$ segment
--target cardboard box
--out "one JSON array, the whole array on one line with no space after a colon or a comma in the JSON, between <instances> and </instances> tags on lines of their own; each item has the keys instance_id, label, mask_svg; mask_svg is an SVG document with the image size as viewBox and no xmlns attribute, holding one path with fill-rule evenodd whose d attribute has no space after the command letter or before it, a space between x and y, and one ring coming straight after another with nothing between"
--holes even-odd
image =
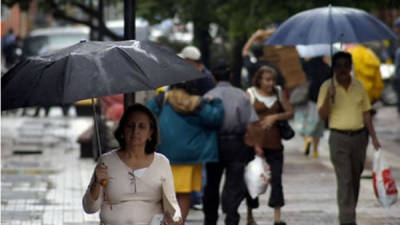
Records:
<instances>
[{"instance_id":1,"label":"cardboard box","mask_svg":"<svg viewBox=\"0 0 400 225\"><path fill-rule=\"evenodd\" d=\"M299 85L303 84L307 81L306 76L302 68L300 58L296 49L294 46L264 46L264 55L265 59L280 69L283 78L284 76L286 88L291 89Z\"/></svg>"}]
</instances>

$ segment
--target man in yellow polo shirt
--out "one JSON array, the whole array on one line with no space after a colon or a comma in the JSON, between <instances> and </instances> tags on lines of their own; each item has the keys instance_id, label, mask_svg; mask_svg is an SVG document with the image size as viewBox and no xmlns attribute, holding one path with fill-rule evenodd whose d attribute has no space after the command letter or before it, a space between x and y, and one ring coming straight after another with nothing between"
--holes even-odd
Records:
<instances>
[{"instance_id":1,"label":"man in yellow polo shirt","mask_svg":"<svg viewBox=\"0 0 400 225\"><path fill-rule=\"evenodd\" d=\"M356 225L356 209L359 192L360 182L360 177L364 167L368 142L368 133L371 137L375 149L380 149L380 144L377 138L371 119L370 111L371 107L367 93L361 82L350 75L352 67L352 59L350 54L345 52L337 52L332 59L332 66L334 74L333 85L332 84L332 79L325 81L320 90L317 104L319 112L321 118L329 121L330 135L329 139L330 153L330 158L335 170L337 182L337 199L339 211L339 220L341 225Z\"/></svg>"}]
</instances>

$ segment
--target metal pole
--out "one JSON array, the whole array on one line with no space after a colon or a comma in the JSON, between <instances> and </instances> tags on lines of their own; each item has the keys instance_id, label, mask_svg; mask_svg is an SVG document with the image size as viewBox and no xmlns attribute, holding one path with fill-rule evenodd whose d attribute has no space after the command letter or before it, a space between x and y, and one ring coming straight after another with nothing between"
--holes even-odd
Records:
<instances>
[{"instance_id":1,"label":"metal pole","mask_svg":"<svg viewBox=\"0 0 400 225\"><path fill-rule=\"evenodd\" d=\"M91 98L93 113L93 117L95 130L96 134L97 144L99 155L99 159L101 159L102 151L102 146L101 146L99 130L97 118L97 114L95 105L94 98Z\"/></svg>"},{"instance_id":2,"label":"metal pole","mask_svg":"<svg viewBox=\"0 0 400 225\"><path fill-rule=\"evenodd\" d=\"M134 40L135 38L135 0L124 0L124 40Z\"/></svg>"},{"instance_id":3,"label":"metal pole","mask_svg":"<svg viewBox=\"0 0 400 225\"><path fill-rule=\"evenodd\" d=\"M100 136L98 123L96 110L95 105L94 98L91 98L93 113L94 124L96 133L97 140L97 144L99 155L98 159L99 163L104 164L101 160L102 152L102 148L100 140ZM104 179L100 181L100 184L104 187L106 187L108 184L108 180L106 179Z\"/></svg>"},{"instance_id":4,"label":"metal pole","mask_svg":"<svg viewBox=\"0 0 400 225\"><path fill-rule=\"evenodd\" d=\"M330 37L330 52L331 68L332 72L331 85L334 86L334 81L333 64L332 58L333 54L333 44L332 37ZM331 10L331 4L329 4L329 19L332 15ZM334 103L335 101L335 96L332 96L331 98L331 102Z\"/></svg>"},{"instance_id":5,"label":"metal pole","mask_svg":"<svg viewBox=\"0 0 400 225\"><path fill-rule=\"evenodd\" d=\"M93 27L93 18L92 14L89 14L90 28L90 34L89 34L90 36L89 37L90 41L95 40L94 32ZM93 9L93 0L90 0L89 3L89 8L92 9Z\"/></svg>"},{"instance_id":6,"label":"metal pole","mask_svg":"<svg viewBox=\"0 0 400 225\"><path fill-rule=\"evenodd\" d=\"M135 0L124 0L124 40L134 40L135 38ZM128 94L124 94L124 109L128 109L126 108L131 105L135 102L135 95L134 93L130 93Z\"/></svg>"},{"instance_id":7,"label":"metal pole","mask_svg":"<svg viewBox=\"0 0 400 225\"><path fill-rule=\"evenodd\" d=\"M99 26L98 39L96 40L103 41L104 31L104 7L103 0L99 0L98 5L98 12L99 10L98 17L98 24Z\"/></svg>"}]
</instances>

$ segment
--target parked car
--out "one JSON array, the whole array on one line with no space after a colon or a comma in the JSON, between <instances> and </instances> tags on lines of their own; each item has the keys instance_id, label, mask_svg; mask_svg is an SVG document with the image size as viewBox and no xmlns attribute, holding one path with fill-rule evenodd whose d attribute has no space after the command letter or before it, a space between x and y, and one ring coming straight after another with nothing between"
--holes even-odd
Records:
<instances>
[{"instance_id":1,"label":"parked car","mask_svg":"<svg viewBox=\"0 0 400 225\"><path fill-rule=\"evenodd\" d=\"M53 27L36 29L31 31L24 41L22 51L22 58L28 57L45 55L57 50L76 44L83 40L89 41L89 35L90 31L89 27L85 26L68 26L64 27ZM76 109L79 116L82 112L87 115L89 110L91 110L90 105L80 104L76 104Z\"/></svg>"},{"instance_id":2,"label":"parked car","mask_svg":"<svg viewBox=\"0 0 400 225\"><path fill-rule=\"evenodd\" d=\"M135 21L135 34L136 38L134 39L141 41L149 41L150 29L149 23L145 20L141 18L137 18ZM124 21L122 20L111 20L106 22L106 26L112 31L120 36L124 36ZM109 40L106 37L105 40Z\"/></svg>"},{"instance_id":3,"label":"parked car","mask_svg":"<svg viewBox=\"0 0 400 225\"><path fill-rule=\"evenodd\" d=\"M37 29L30 32L29 36L24 40L23 49L23 56L27 57L32 56L38 56L50 53L51 52L78 43L82 40L89 40L89 35L90 29L85 26L74 26L72 27L54 27Z\"/></svg>"}]
</instances>

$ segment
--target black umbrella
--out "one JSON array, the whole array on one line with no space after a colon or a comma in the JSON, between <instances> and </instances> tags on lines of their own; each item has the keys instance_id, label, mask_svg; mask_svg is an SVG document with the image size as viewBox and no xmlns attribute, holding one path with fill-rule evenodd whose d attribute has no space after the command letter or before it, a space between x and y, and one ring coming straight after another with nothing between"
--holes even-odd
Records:
<instances>
[{"instance_id":1,"label":"black umbrella","mask_svg":"<svg viewBox=\"0 0 400 225\"><path fill-rule=\"evenodd\" d=\"M203 77L205 76L184 60L162 47L145 42L131 40L116 42L83 42L60 50L52 54L39 57L28 58L15 66L2 77L2 104L2 110L31 106L46 106L70 104L83 99L154 89L162 86Z\"/></svg>"},{"instance_id":2,"label":"black umbrella","mask_svg":"<svg viewBox=\"0 0 400 225\"><path fill-rule=\"evenodd\" d=\"M162 86L200 78L205 76L184 60L165 48L145 42L132 40L116 42L82 42L45 56L29 58L16 65L2 77L1 104L2 110L6 110L23 107L34 106L45 106L70 104L83 99L92 98L95 125L98 143L98 149L101 155L101 146L99 142L99 135L93 98L98 97L124 93L131 93L137 91L155 89Z\"/></svg>"}]
</instances>

